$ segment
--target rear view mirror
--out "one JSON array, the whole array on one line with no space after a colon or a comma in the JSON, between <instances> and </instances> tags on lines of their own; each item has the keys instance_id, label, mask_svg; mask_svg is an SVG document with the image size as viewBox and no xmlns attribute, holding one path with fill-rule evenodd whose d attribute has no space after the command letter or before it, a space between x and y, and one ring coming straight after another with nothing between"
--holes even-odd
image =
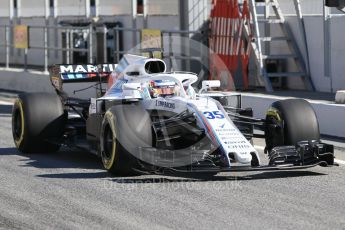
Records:
<instances>
[{"instance_id":1,"label":"rear view mirror","mask_svg":"<svg viewBox=\"0 0 345 230\"><path fill-rule=\"evenodd\" d=\"M124 85L123 83L122 89L125 90L140 90L141 88L141 84L139 83L125 83Z\"/></svg>"},{"instance_id":2,"label":"rear view mirror","mask_svg":"<svg viewBox=\"0 0 345 230\"><path fill-rule=\"evenodd\" d=\"M122 93L125 98L142 98L140 93L141 85L140 83L124 83L122 87L123 92Z\"/></svg>"},{"instance_id":3,"label":"rear view mirror","mask_svg":"<svg viewBox=\"0 0 345 230\"><path fill-rule=\"evenodd\" d=\"M219 88L220 86L220 81L218 80L204 80L206 81L202 81L202 87L199 92L200 93L204 92L205 90L207 93L208 89L215 88Z\"/></svg>"}]
</instances>

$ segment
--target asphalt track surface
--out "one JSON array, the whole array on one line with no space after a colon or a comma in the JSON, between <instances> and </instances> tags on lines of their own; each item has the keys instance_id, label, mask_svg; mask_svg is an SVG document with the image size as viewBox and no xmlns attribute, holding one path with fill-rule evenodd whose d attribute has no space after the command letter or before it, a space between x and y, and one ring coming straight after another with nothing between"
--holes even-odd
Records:
<instances>
[{"instance_id":1,"label":"asphalt track surface","mask_svg":"<svg viewBox=\"0 0 345 230\"><path fill-rule=\"evenodd\" d=\"M277 172L222 173L212 178L195 178L149 175L133 177L113 177L104 171L98 158L87 153L66 151L53 154L40 154L24 155L15 150L11 135L11 99L4 99L10 103L0 102L0 228L9 229L164 229L345 229L345 165L327 168L317 167L305 170ZM344 160L345 152L341 149L336 149L337 159ZM262 141L254 140L261 153Z\"/></svg>"}]
</instances>

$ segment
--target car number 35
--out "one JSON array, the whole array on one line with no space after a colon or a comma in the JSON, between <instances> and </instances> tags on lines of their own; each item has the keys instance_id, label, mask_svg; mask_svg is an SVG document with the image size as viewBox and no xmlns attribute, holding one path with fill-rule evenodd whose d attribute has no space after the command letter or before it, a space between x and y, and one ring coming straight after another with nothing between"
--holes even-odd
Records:
<instances>
[{"instance_id":1,"label":"car number 35","mask_svg":"<svg viewBox=\"0 0 345 230\"><path fill-rule=\"evenodd\" d=\"M203 112L203 113L207 119L223 119L225 118L223 114L219 111L214 111L210 112L207 111Z\"/></svg>"}]
</instances>

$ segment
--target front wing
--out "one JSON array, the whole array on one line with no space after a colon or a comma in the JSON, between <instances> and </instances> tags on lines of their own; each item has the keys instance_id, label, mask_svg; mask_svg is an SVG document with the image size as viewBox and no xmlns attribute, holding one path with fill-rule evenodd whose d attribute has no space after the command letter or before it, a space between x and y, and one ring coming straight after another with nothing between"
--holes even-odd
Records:
<instances>
[{"instance_id":1,"label":"front wing","mask_svg":"<svg viewBox=\"0 0 345 230\"><path fill-rule=\"evenodd\" d=\"M146 161L138 160L143 170L148 171L156 172L169 170L175 172L191 173L220 172L261 171L274 171L306 169L320 165L321 166L328 166L335 165L334 160L334 150L333 146L316 141L303 141L294 146L290 146L276 147L268 154L269 162L267 165L258 165L254 162L250 165L233 164L229 167L225 167L219 164L214 160L216 156L210 156L206 151L190 152L185 152L185 154L171 150L161 150L149 148L147 149L144 148L140 149L141 159L145 159ZM182 161L189 158L192 160L190 164L182 166L177 163L178 159ZM189 157L191 156L200 156L198 157Z\"/></svg>"}]
</instances>

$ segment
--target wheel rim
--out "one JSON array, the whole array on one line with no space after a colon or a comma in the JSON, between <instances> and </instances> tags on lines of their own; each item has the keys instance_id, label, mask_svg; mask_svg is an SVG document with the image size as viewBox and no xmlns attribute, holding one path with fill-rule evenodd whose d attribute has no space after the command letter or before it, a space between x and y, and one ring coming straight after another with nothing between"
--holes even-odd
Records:
<instances>
[{"instance_id":1,"label":"wheel rim","mask_svg":"<svg viewBox=\"0 0 345 230\"><path fill-rule=\"evenodd\" d=\"M105 121L102 138L101 139L101 148L102 148L101 152L101 156L104 168L108 170L111 170L115 163L117 145L115 127L115 121L113 115L110 113L106 113L105 117Z\"/></svg>"},{"instance_id":2,"label":"wheel rim","mask_svg":"<svg viewBox=\"0 0 345 230\"><path fill-rule=\"evenodd\" d=\"M13 131L14 137L17 141L18 140L21 138L23 127L20 110L18 109L16 109L14 115L14 123L13 125L14 127Z\"/></svg>"},{"instance_id":3,"label":"wheel rim","mask_svg":"<svg viewBox=\"0 0 345 230\"><path fill-rule=\"evenodd\" d=\"M104 149L103 156L106 160L110 160L112 156L113 146L113 135L109 126L107 126L105 130L104 141Z\"/></svg>"}]
</instances>

